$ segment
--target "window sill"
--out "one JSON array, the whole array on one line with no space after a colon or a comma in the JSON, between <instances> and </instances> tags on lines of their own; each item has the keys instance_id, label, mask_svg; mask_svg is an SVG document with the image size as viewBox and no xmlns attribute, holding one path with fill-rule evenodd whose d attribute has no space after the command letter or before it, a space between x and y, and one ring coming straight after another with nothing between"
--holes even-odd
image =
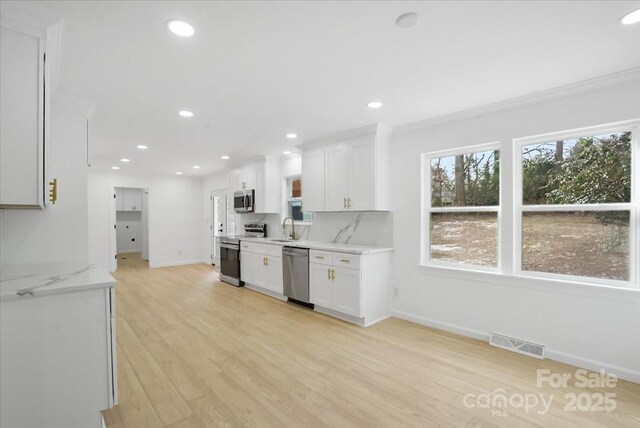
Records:
<instances>
[{"instance_id":1,"label":"window sill","mask_svg":"<svg viewBox=\"0 0 640 428\"><path fill-rule=\"evenodd\" d=\"M444 266L420 263L419 266L422 270L438 276L465 280L494 285L522 288L554 293L559 293L620 300L630 303L629 297L635 298L640 304L640 289L637 284L630 283L629 286L621 286L605 284L596 284L571 280L544 278L531 275L511 274L495 271L489 271L464 267Z\"/></svg>"}]
</instances>

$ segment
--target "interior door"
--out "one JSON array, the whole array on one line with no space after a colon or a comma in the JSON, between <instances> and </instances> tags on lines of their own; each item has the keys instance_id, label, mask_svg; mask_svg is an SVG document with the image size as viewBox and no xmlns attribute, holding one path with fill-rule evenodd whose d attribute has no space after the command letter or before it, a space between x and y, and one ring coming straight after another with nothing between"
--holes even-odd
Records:
<instances>
[{"instance_id":1,"label":"interior door","mask_svg":"<svg viewBox=\"0 0 640 428\"><path fill-rule=\"evenodd\" d=\"M326 185L325 194L325 206L327 211L342 211L346 210L346 200L348 193L348 146L341 144L326 149L326 162L325 169L326 173L325 178Z\"/></svg>"},{"instance_id":2,"label":"interior door","mask_svg":"<svg viewBox=\"0 0 640 428\"><path fill-rule=\"evenodd\" d=\"M211 233L211 263L219 266L220 254L219 237L227 235L227 190L219 190L211 193L211 223L210 227Z\"/></svg>"},{"instance_id":3,"label":"interior door","mask_svg":"<svg viewBox=\"0 0 640 428\"><path fill-rule=\"evenodd\" d=\"M117 206L118 202L116 198L116 190L114 187L113 194L111 200L110 221L110 225L109 223L111 237L110 242L110 257L111 261L110 266L110 271L113 272L117 270L117 227L116 214Z\"/></svg>"}]
</instances>

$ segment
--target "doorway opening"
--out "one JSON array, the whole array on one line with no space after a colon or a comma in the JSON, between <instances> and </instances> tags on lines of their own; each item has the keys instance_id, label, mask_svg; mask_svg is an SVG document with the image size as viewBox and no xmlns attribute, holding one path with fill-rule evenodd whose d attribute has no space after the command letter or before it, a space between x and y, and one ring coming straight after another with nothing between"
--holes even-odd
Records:
<instances>
[{"instance_id":1,"label":"doorway opening","mask_svg":"<svg viewBox=\"0 0 640 428\"><path fill-rule=\"evenodd\" d=\"M115 187L113 202L113 235L112 239L113 271L119 267L134 266L143 266L148 267L149 253L149 203L148 198L150 194L147 188Z\"/></svg>"},{"instance_id":2,"label":"doorway opening","mask_svg":"<svg viewBox=\"0 0 640 428\"><path fill-rule=\"evenodd\" d=\"M220 265L220 247L219 238L227 234L227 189L222 189L220 190L212 191L210 196L211 206L211 223L210 227L211 231L211 264L217 267Z\"/></svg>"}]
</instances>

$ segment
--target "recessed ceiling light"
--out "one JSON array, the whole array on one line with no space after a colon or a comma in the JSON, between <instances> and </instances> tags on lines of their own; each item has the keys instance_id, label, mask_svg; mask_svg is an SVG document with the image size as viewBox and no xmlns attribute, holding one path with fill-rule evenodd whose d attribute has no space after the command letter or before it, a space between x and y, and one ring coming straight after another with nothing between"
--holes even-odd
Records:
<instances>
[{"instance_id":1,"label":"recessed ceiling light","mask_svg":"<svg viewBox=\"0 0 640 428\"><path fill-rule=\"evenodd\" d=\"M178 114L183 117L193 117L194 115L194 113L190 111L184 110L180 110Z\"/></svg>"},{"instance_id":2,"label":"recessed ceiling light","mask_svg":"<svg viewBox=\"0 0 640 428\"><path fill-rule=\"evenodd\" d=\"M195 166L194 164L193 169L200 169L200 166L196 165Z\"/></svg>"},{"instance_id":3,"label":"recessed ceiling light","mask_svg":"<svg viewBox=\"0 0 640 428\"><path fill-rule=\"evenodd\" d=\"M630 25L635 24L640 22L640 9L637 9L623 16L620 20L620 22L624 25Z\"/></svg>"},{"instance_id":4,"label":"recessed ceiling light","mask_svg":"<svg viewBox=\"0 0 640 428\"><path fill-rule=\"evenodd\" d=\"M368 107L372 109L377 109L383 106L382 102L376 101L372 101L367 104Z\"/></svg>"},{"instance_id":5,"label":"recessed ceiling light","mask_svg":"<svg viewBox=\"0 0 640 428\"><path fill-rule=\"evenodd\" d=\"M183 173L179 171L175 173L177 174L175 175L182 175Z\"/></svg>"},{"instance_id":6,"label":"recessed ceiling light","mask_svg":"<svg viewBox=\"0 0 640 428\"><path fill-rule=\"evenodd\" d=\"M137 145L136 147L139 149L144 150L148 149L148 146L144 145Z\"/></svg>"},{"instance_id":7,"label":"recessed ceiling light","mask_svg":"<svg viewBox=\"0 0 640 428\"><path fill-rule=\"evenodd\" d=\"M130 162L130 159L125 158L121 158L120 161L126 163Z\"/></svg>"},{"instance_id":8,"label":"recessed ceiling light","mask_svg":"<svg viewBox=\"0 0 640 428\"><path fill-rule=\"evenodd\" d=\"M418 13L410 12L401 15L397 18L395 22L398 27L405 29L414 27L417 24L419 17Z\"/></svg>"},{"instance_id":9,"label":"recessed ceiling light","mask_svg":"<svg viewBox=\"0 0 640 428\"><path fill-rule=\"evenodd\" d=\"M167 22L167 26L171 32L182 37L192 37L195 31L193 27L189 24L183 21L176 20L172 20Z\"/></svg>"},{"instance_id":10,"label":"recessed ceiling light","mask_svg":"<svg viewBox=\"0 0 640 428\"><path fill-rule=\"evenodd\" d=\"M284 151L283 154L285 155L289 155L293 152L289 151Z\"/></svg>"},{"instance_id":11,"label":"recessed ceiling light","mask_svg":"<svg viewBox=\"0 0 640 428\"><path fill-rule=\"evenodd\" d=\"M230 159L230 156L226 155L222 155L221 158L221 159L226 160Z\"/></svg>"},{"instance_id":12,"label":"recessed ceiling light","mask_svg":"<svg viewBox=\"0 0 640 428\"><path fill-rule=\"evenodd\" d=\"M286 134L286 137L290 139L293 139L297 138L297 134L293 133L290 133Z\"/></svg>"},{"instance_id":13,"label":"recessed ceiling light","mask_svg":"<svg viewBox=\"0 0 640 428\"><path fill-rule=\"evenodd\" d=\"M121 168L117 166L115 166L110 167L114 170L118 170Z\"/></svg>"}]
</instances>

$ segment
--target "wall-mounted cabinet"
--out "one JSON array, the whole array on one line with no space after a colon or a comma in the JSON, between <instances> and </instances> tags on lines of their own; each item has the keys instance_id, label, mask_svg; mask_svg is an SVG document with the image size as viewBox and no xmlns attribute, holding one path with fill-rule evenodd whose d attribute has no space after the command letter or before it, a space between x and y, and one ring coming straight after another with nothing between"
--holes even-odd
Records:
<instances>
[{"instance_id":1,"label":"wall-mounted cabinet","mask_svg":"<svg viewBox=\"0 0 640 428\"><path fill-rule=\"evenodd\" d=\"M116 188L116 211L142 211L143 199L143 189L121 188Z\"/></svg>"},{"instance_id":2,"label":"wall-mounted cabinet","mask_svg":"<svg viewBox=\"0 0 640 428\"><path fill-rule=\"evenodd\" d=\"M390 178L389 139L391 127L378 124L320 141L301 145L302 155L302 182L304 199L303 205L304 211L385 211L390 210L389 182Z\"/></svg>"},{"instance_id":3,"label":"wall-mounted cabinet","mask_svg":"<svg viewBox=\"0 0 640 428\"><path fill-rule=\"evenodd\" d=\"M233 193L237 191L255 189L255 213L280 213L282 200L281 189L280 165L278 159L272 156L266 156L264 161L255 163L233 171L229 175L229 192L230 200L233 200Z\"/></svg>"},{"instance_id":4,"label":"wall-mounted cabinet","mask_svg":"<svg viewBox=\"0 0 640 428\"><path fill-rule=\"evenodd\" d=\"M2 95L0 101L0 208L44 208L47 202L45 143L47 135L48 116L48 86L45 86L45 52L46 30L34 27L11 20L3 16L0 22L0 86Z\"/></svg>"}]
</instances>

